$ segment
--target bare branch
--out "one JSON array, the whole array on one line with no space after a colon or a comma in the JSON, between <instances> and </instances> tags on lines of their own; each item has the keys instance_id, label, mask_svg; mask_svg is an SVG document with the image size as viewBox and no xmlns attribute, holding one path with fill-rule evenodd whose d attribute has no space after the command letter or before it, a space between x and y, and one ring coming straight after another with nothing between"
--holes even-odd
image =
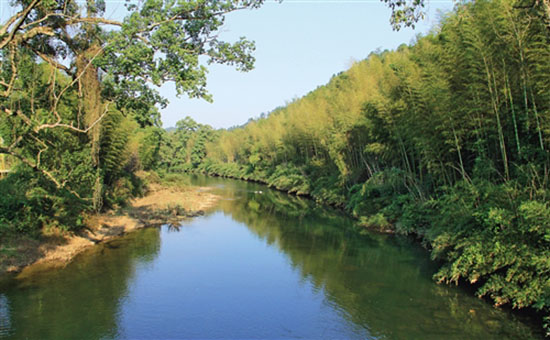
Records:
<instances>
[{"instance_id":1,"label":"bare branch","mask_svg":"<svg viewBox=\"0 0 550 340\"><path fill-rule=\"evenodd\" d=\"M23 30L29 28L29 27L37 25L43 22L52 17L70 17L66 15L61 13L48 13L40 19L37 20L24 25L19 29Z\"/></svg>"},{"instance_id":2,"label":"bare branch","mask_svg":"<svg viewBox=\"0 0 550 340\"><path fill-rule=\"evenodd\" d=\"M20 12L16 14L9 19L8 20L0 29L0 36L5 35L10 26L22 15L22 12Z\"/></svg>"},{"instance_id":3,"label":"bare branch","mask_svg":"<svg viewBox=\"0 0 550 340\"><path fill-rule=\"evenodd\" d=\"M50 27L39 26L31 29L20 35L16 36L13 40L14 43L19 43L24 42L32 38L37 35L41 34L45 35L52 36L55 34L52 28Z\"/></svg>"},{"instance_id":4,"label":"bare branch","mask_svg":"<svg viewBox=\"0 0 550 340\"><path fill-rule=\"evenodd\" d=\"M34 53L35 53L42 59L49 64L56 68L64 71L68 74L70 74L70 69L64 65L59 63L45 54L39 51L38 51L27 44L24 45L32 49Z\"/></svg>"},{"instance_id":5,"label":"bare branch","mask_svg":"<svg viewBox=\"0 0 550 340\"><path fill-rule=\"evenodd\" d=\"M10 18L6 24L0 29L0 35L4 35L12 24L18 19L20 20L14 26L10 33L4 40L0 42L0 49L4 48L5 46L13 40L16 34L29 14L42 0L34 0L21 12L17 13L14 17Z\"/></svg>"},{"instance_id":6,"label":"bare branch","mask_svg":"<svg viewBox=\"0 0 550 340\"><path fill-rule=\"evenodd\" d=\"M9 49L10 51L10 60L11 70L12 72L10 80L4 94L5 97L9 97L13 89L14 84L17 76L17 67L15 59L16 55L16 48L13 44Z\"/></svg>"},{"instance_id":7,"label":"bare branch","mask_svg":"<svg viewBox=\"0 0 550 340\"><path fill-rule=\"evenodd\" d=\"M27 116L20 110L13 111L13 110L6 108L4 108L4 112L9 116L17 115L18 116L23 120L25 124L31 127L33 126L31 119Z\"/></svg>"},{"instance_id":8,"label":"bare branch","mask_svg":"<svg viewBox=\"0 0 550 340\"><path fill-rule=\"evenodd\" d=\"M104 111L103 114L85 129L83 129L76 127L71 124L61 123L59 119L56 123L50 124L43 124L39 126L34 129L35 132L39 132L41 130L51 128L56 128L61 127L65 128L81 133L86 133L88 132L105 117L108 112L109 107L110 103L106 103Z\"/></svg>"},{"instance_id":9,"label":"bare branch","mask_svg":"<svg viewBox=\"0 0 550 340\"><path fill-rule=\"evenodd\" d=\"M121 27L123 23L115 20L111 20L99 17L72 17L71 19L67 21L67 25L71 25L79 23L84 23L101 24L117 26Z\"/></svg>"}]
</instances>

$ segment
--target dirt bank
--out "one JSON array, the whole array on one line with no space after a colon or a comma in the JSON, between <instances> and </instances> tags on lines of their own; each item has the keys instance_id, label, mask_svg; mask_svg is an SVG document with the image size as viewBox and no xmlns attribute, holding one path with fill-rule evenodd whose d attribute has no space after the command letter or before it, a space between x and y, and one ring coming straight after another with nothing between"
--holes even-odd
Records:
<instances>
[{"instance_id":1,"label":"dirt bank","mask_svg":"<svg viewBox=\"0 0 550 340\"><path fill-rule=\"evenodd\" d=\"M220 197L208 192L208 188L192 187L165 187L152 183L146 196L135 199L126 207L117 211L111 211L105 214L88 216L86 220L87 227L77 233L72 233L56 231L48 231L38 240L23 237L11 240L0 248L0 275L9 272L18 272L29 265L49 262L53 265L64 265L85 249L96 244L144 227L154 227L169 223L176 224L183 220L204 214L205 210L214 206Z\"/></svg>"}]
</instances>

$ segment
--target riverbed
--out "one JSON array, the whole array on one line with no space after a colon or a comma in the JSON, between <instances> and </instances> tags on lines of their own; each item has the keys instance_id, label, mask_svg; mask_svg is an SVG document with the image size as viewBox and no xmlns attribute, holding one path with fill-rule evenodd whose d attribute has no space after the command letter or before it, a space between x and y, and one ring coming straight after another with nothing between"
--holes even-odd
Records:
<instances>
[{"instance_id":1,"label":"riverbed","mask_svg":"<svg viewBox=\"0 0 550 340\"><path fill-rule=\"evenodd\" d=\"M322 339L540 339L538 329L528 318L494 307L461 288L435 284L432 277L438 266L429 260L428 252L408 238L363 231L352 219L335 210L252 183L190 175L187 180L189 184L204 187L222 199L203 216L177 225L143 229L85 251L63 268L37 267L0 280L0 338L27 339L251 339Z\"/></svg>"}]
</instances>

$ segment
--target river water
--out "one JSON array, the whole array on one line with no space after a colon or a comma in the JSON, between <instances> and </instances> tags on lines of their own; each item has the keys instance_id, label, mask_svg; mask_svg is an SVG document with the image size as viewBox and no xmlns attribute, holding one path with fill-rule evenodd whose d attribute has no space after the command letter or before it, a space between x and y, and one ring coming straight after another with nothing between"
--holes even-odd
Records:
<instances>
[{"instance_id":1,"label":"river water","mask_svg":"<svg viewBox=\"0 0 550 340\"><path fill-rule=\"evenodd\" d=\"M497 309L459 288L435 284L431 278L436 269L425 250L407 238L363 232L347 217L334 210L251 183L189 175L188 183L212 188L213 192L222 196L222 200L203 217L184 222L181 226L144 229L86 251L63 269L36 268L21 275L0 280L0 338L29 339L252 339L323 339L538 339L537 327L509 312Z\"/></svg>"}]
</instances>

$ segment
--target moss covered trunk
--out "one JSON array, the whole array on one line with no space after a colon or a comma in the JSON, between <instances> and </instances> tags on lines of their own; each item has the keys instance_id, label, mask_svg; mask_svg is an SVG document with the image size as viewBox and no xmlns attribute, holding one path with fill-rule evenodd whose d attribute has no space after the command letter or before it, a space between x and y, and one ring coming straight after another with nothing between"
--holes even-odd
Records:
<instances>
[{"instance_id":1,"label":"moss covered trunk","mask_svg":"<svg viewBox=\"0 0 550 340\"><path fill-rule=\"evenodd\" d=\"M101 46L94 44L76 58L77 75L79 76L79 93L83 100L83 105L84 121L87 127L91 127L88 134L91 144L91 155L96 177L93 192L93 209L98 212L102 207L103 178L101 173L100 160L101 119L104 109L101 97L101 87L97 67L93 65L93 60L101 51Z\"/></svg>"}]
</instances>

